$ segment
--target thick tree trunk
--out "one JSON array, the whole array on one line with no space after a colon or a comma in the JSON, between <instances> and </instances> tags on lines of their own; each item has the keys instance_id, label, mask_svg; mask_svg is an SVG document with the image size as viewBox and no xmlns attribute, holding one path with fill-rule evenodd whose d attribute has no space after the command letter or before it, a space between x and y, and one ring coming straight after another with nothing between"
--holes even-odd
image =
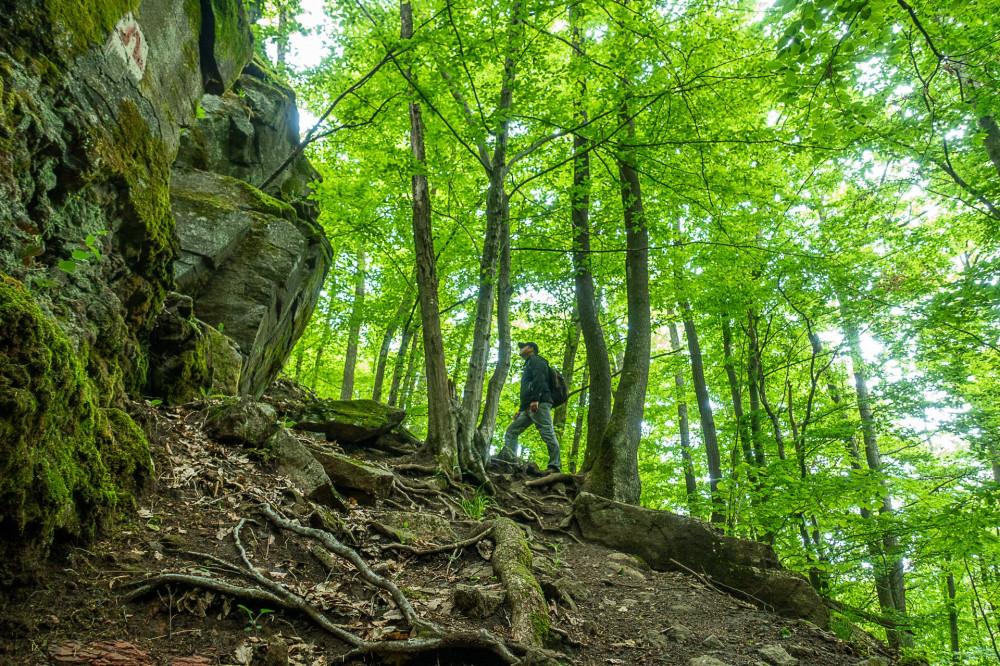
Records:
<instances>
[{"instance_id":1,"label":"thick tree trunk","mask_svg":"<svg viewBox=\"0 0 1000 666\"><path fill-rule=\"evenodd\" d=\"M980 127L986 134L984 144L988 155L990 159L997 171L998 177L1000 177L1000 127L995 119L991 114L980 118L978 122Z\"/></svg>"},{"instance_id":2,"label":"thick tree trunk","mask_svg":"<svg viewBox=\"0 0 1000 666\"><path fill-rule=\"evenodd\" d=\"M651 341L648 257L648 237L635 151L628 145L634 136L634 126L628 115L627 105L623 104L621 116L628 129L627 140L620 149L619 166L627 249L625 262L628 321L625 352L611 416L605 430L586 483L587 489L595 494L625 503L638 504L642 493L638 467L638 454L648 381Z\"/></svg>"},{"instance_id":3,"label":"thick tree trunk","mask_svg":"<svg viewBox=\"0 0 1000 666\"><path fill-rule=\"evenodd\" d=\"M876 561L872 563L876 570L876 588L882 611L887 611L895 618L905 621L907 613L905 599L905 583L902 557L898 538L888 523L882 530L883 563ZM845 316L844 331L851 353L866 460L869 469L873 474L881 475L882 467L873 414L857 326ZM886 631L891 647L913 647L913 635L905 629L894 629ZM887 517L893 513L891 499L884 478L878 482L886 490L881 493L882 499L878 513Z\"/></svg>"},{"instance_id":4,"label":"thick tree trunk","mask_svg":"<svg viewBox=\"0 0 1000 666\"><path fill-rule=\"evenodd\" d=\"M351 400L353 396L353 391L358 348L358 343L363 317L363 312L366 288L366 255L364 249L359 250L354 300L349 322L349 329L343 376L340 395L340 400Z\"/></svg>"},{"instance_id":5,"label":"thick tree trunk","mask_svg":"<svg viewBox=\"0 0 1000 666\"><path fill-rule=\"evenodd\" d=\"M577 308L574 307L571 316L571 320L567 328L567 334L561 368L562 374L568 389L572 389L574 374L574 367L581 334L581 327ZM553 420L555 430L558 441L562 442L562 438L565 426L568 408L568 401L556 409Z\"/></svg>"},{"instance_id":6,"label":"thick tree trunk","mask_svg":"<svg viewBox=\"0 0 1000 666\"><path fill-rule=\"evenodd\" d=\"M488 447L492 443L499 411L499 405L503 389L508 377L511 364L512 350L512 343L510 331L510 301L512 293L510 272L511 264L509 218L505 215L501 231L501 245L497 281L497 296L498 362L487 388L487 394L482 416L478 429L487 450L481 453L484 457L488 455Z\"/></svg>"},{"instance_id":7,"label":"thick tree trunk","mask_svg":"<svg viewBox=\"0 0 1000 666\"><path fill-rule=\"evenodd\" d=\"M449 399L447 366L440 326L437 277L428 182L423 172L425 162L424 127L419 103L411 101L409 105L411 151L417 168L412 177L412 218L417 270L417 280L425 354L425 362L427 381L428 423L426 446L435 456L442 468L450 468L456 456L457 446ZM401 27L401 39L411 39L413 35L413 18L411 4L405 0L400 5Z\"/></svg>"},{"instance_id":8,"label":"thick tree trunk","mask_svg":"<svg viewBox=\"0 0 1000 666\"><path fill-rule=\"evenodd\" d=\"M688 301L681 301L684 325L691 362L693 383L698 404L703 440L705 444L710 481L710 487L712 502L711 523L721 523L725 521L725 502L718 489L718 485L722 478L721 461L713 412L704 371L704 366L699 342L691 307Z\"/></svg>"},{"instance_id":9,"label":"thick tree trunk","mask_svg":"<svg viewBox=\"0 0 1000 666\"><path fill-rule=\"evenodd\" d=\"M687 502L689 513L693 516L697 515L697 481L695 476L691 451L689 418L686 399L685 379L683 373L679 372L674 374L675 392L675 399L677 403L678 421L682 460L683 464ZM669 330L672 351L679 353L681 349L681 343L678 328L675 322L671 320ZM675 314L671 307L667 312L668 316L672 318Z\"/></svg>"},{"instance_id":10,"label":"thick tree trunk","mask_svg":"<svg viewBox=\"0 0 1000 666\"><path fill-rule=\"evenodd\" d=\"M574 232L574 251L572 255L574 275L575 295L585 345L589 378L587 420L587 439L581 473L591 471L602 436L610 418L612 405L612 376L604 332L600 320L595 287L591 270L589 212L591 174L588 138L583 133L574 133L573 185L571 192L571 219ZM583 63L585 56L582 4L570 4L569 15L573 33L574 58ZM587 87L586 80L582 77L578 80L579 94L575 105L577 122L582 125L588 121L585 105Z\"/></svg>"}]
</instances>

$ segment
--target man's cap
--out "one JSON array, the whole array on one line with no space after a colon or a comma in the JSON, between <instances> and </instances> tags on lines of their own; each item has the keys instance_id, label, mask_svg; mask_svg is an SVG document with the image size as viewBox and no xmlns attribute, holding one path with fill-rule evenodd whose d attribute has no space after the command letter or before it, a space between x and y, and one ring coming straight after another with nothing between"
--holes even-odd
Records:
<instances>
[{"instance_id":1,"label":"man's cap","mask_svg":"<svg viewBox=\"0 0 1000 666\"><path fill-rule=\"evenodd\" d=\"M539 353L539 349L536 343L532 342L518 342L518 348L519 350L527 346L531 347L536 355Z\"/></svg>"}]
</instances>

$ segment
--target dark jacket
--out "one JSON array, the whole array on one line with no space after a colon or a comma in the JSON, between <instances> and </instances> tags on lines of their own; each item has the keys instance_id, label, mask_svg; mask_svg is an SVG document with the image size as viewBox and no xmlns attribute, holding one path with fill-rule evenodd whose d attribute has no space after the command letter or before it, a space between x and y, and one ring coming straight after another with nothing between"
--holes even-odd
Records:
<instances>
[{"instance_id":1,"label":"dark jacket","mask_svg":"<svg viewBox=\"0 0 1000 666\"><path fill-rule=\"evenodd\" d=\"M552 402L548 378L549 363L542 357L537 355L531 355L525 362L521 378L519 411L524 411L529 408L531 402Z\"/></svg>"}]
</instances>

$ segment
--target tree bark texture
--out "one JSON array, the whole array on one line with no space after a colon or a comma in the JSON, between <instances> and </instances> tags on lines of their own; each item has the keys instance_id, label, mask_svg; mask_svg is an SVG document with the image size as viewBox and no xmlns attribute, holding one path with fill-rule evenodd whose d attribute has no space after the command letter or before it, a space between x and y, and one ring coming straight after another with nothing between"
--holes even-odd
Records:
<instances>
[{"instance_id":1,"label":"tree bark texture","mask_svg":"<svg viewBox=\"0 0 1000 666\"><path fill-rule=\"evenodd\" d=\"M512 106L515 71L515 55L523 28L520 16L521 6L518 1L512 5L508 29L507 50L497 112L499 119L493 153L489 170L489 182L486 199L486 225L480 262L479 281L472 347L462 399L462 413L463 426L459 428L458 454L461 470L487 483L481 447L477 447L474 440L480 434L475 424L479 416L488 359L498 261L503 223L507 216L507 199L504 189L509 131L508 115Z\"/></svg>"},{"instance_id":2,"label":"tree bark texture","mask_svg":"<svg viewBox=\"0 0 1000 666\"><path fill-rule=\"evenodd\" d=\"M510 329L510 302L512 293L511 282L511 259L509 218L505 214L501 230L501 244L497 278L497 289L496 298L498 338L498 362L487 388L486 400L479 426L479 430L483 444L487 447L486 451L481 452L484 459L488 454L488 448L494 437L502 392L508 377L512 358L512 343Z\"/></svg>"},{"instance_id":3,"label":"tree bark texture","mask_svg":"<svg viewBox=\"0 0 1000 666\"><path fill-rule=\"evenodd\" d=\"M581 327L577 308L574 307L571 316L571 320L567 328L566 342L562 361L561 370L567 389L572 389L575 363L581 335ZM568 401L555 410L553 421L557 438L561 444L567 416L568 406Z\"/></svg>"},{"instance_id":4,"label":"tree bark texture","mask_svg":"<svg viewBox=\"0 0 1000 666\"><path fill-rule=\"evenodd\" d=\"M590 472L600 444L601 438L610 418L612 405L612 376L604 332L601 324L590 260L590 236L589 215L591 174L588 137L578 131L574 134L573 185L571 192L571 218L574 235L573 261L575 296L586 353L589 378L587 420L587 439L581 472ZM581 4L570 5L569 15L573 33L573 57L582 61L586 57ZM576 103L576 117L579 124L586 123L588 118L584 104L587 88L586 79L578 79L579 93Z\"/></svg>"},{"instance_id":5,"label":"tree bark texture","mask_svg":"<svg viewBox=\"0 0 1000 666\"><path fill-rule=\"evenodd\" d=\"M424 128L420 104L411 100L409 107L411 148L414 160L414 172L412 176L412 221L417 270L417 281L424 343L427 384L428 424L426 446L436 457L442 467L450 466L455 457L457 446L449 401L447 363L445 356L439 316L438 287L428 182L425 172ZM413 17L411 3L404 1L400 5L401 27L401 39L407 40L413 37Z\"/></svg>"},{"instance_id":6,"label":"tree bark texture","mask_svg":"<svg viewBox=\"0 0 1000 666\"><path fill-rule=\"evenodd\" d=\"M648 381L651 341L651 326L648 260L648 233L643 206L636 155L628 145L634 134L633 122L627 120L628 135L626 143L620 149L619 172L626 231L626 257L625 261L628 329L622 367L611 416L605 429L586 484L589 491L607 498L630 504L639 504L641 489L638 467L638 451L642 434L642 424ZM628 119L628 108L623 105L622 120Z\"/></svg>"},{"instance_id":7,"label":"tree bark texture","mask_svg":"<svg viewBox=\"0 0 1000 666\"><path fill-rule=\"evenodd\" d=\"M569 470L571 474L577 474L578 464L579 448L582 436L583 424L585 412L587 408L587 400L588 392L582 388L588 385L589 379L589 368L585 368L581 388L579 392L573 439L569 460Z\"/></svg>"},{"instance_id":8,"label":"tree bark texture","mask_svg":"<svg viewBox=\"0 0 1000 666\"><path fill-rule=\"evenodd\" d=\"M897 618L905 620L906 614L904 569L898 536L892 531L891 526L885 526L881 535L884 562L874 561L876 589L883 611L887 611ZM851 354L866 461L870 472L880 476L882 465L864 364L857 325L845 316L844 331ZM913 636L905 629L886 630L891 647L913 647ZM887 488L882 494L882 502L878 514L887 516L893 513L890 495ZM885 488L885 482L883 478L879 483Z\"/></svg>"},{"instance_id":9,"label":"tree bark texture","mask_svg":"<svg viewBox=\"0 0 1000 666\"><path fill-rule=\"evenodd\" d=\"M688 301L684 300L681 304L684 326L692 368L692 377L698 404L700 421L702 429L702 438L705 444L707 461L709 472L712 503L711 522L722 523L725 519L725 503L718 490L718 484L722 477L721 468L721 461L713 412L704 371L704 367L700 345L691 307Z\"/></svg>"},{"instance_id":10,"label":"tree bark texture","mask_svg":"<svg viewBox=\"0 0 1000 666\"><path fill-rule=\"evenodd\" d=\"M697 481L695 476L691 451L689 418L686 399L685 379L683 373L679 372L674 374L675 392L675 398L677 406L682 461L683 465L688 509L692 516L697 515ZM669 331L672 351L678 352L682 348L678 328L675 322L671 321L669 325ZM667 314L672 317L674 313L672 307Z\"/></svg>"},{"instance_id":11,"label":"tree bark texture","mask_svg":"<svg viewBox=\"0 0 1000 666\"><path fill-rule=\"evenodd\" d=\"M358 351L358 343L363 316L363 312L366 288L366 255L363 248L359 250L355 286L355 293L349 323L349 329L344 368L340 396L340 400L351 400L353 396L353 390Z\"/></svg>"}]
</instances>

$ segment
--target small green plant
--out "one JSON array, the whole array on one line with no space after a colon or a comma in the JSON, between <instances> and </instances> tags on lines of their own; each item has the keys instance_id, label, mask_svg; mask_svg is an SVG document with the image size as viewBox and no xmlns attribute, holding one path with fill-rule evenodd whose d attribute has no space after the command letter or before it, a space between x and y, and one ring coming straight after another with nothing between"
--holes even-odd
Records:
<instances>
[{"instance_id":1,"label":"small green plant","mask_svg":"<svg viewBox=\"0 0 1000 666\"><path fill-rule=\"evenodd\" d=\"M88 249L86 250L73 250L71 254L71 259L59 261L57 265L59 269L68 274L73 273L80 264L88 264L92 262L97 262L101 260L101 255L97 245L97 237L107 234L106 230L95 235L89 234L84 238L83 243Z\"/></svg>"},{"instance_id":2,"label":"small green plant","mask_svg":"<svg viewBox=\"0 0 1000 666\"><path fill-rule=\"evenodd\" d=\"M230 397L225 394L220 393L216 393L213 385L207 390L203 387L199 387L199 391L201 395L203 402L211 399L218 399Z\"/></svg>"},{"instance_id":3,"label":"small green plant","mask_svg":"<svg viewBox=\"0 0 1000 666\"><path fill-rule=\"evenodd\" d=\"M480 521L483 519L487 510L494 502L492 498L483 491L483 486L476 489L472 500L463 498L459 501L466 515L475 520Z\"/></svg>"},{"instance_id":4,"label":"small green plant","mask_svg":"<svg viewBox=\"0 0 1000 666\"><path fill-rule=\"evenodd\" d=\"M281 427L286 428L291 428L295 425L295 421L286 417L281 418L277 419L276 424Z\"/></svg>"},{"instance_id":5,"label":"small green plant","mask_svg":"<svg viewBox=\"0 0 1000 666\"><path fill-rule=\"evenodd\" d=\"M253 632L255 635L257 630L262 629L261 618L266 615L275 612L270 609L263 608L256 614L249 608L241 604L236 606L243 611L248 616L248 625L243 629L247 632Z\"/></svg>"},{"instance_id":6,"label":"small green plant","mask_svg":"<svg viewBox=\"0 0 1000 666\"><path fill-rule=\"evenodd\" d=\"M792 633L791 630L786 627L782 627L781 630L781 634L782 638L787 638L791 637Z\"/></svg>"},{"instance_id":7,"label":"small green plant","mask_svg":"<svg viewBox=\"0 0 1000 666\"><path fill-rule=\"evenodd\" d=\"M163 403L163 399L154 399L150 401L150 405L154 407L155 407Z\"/></svg>"}]
</instances>

